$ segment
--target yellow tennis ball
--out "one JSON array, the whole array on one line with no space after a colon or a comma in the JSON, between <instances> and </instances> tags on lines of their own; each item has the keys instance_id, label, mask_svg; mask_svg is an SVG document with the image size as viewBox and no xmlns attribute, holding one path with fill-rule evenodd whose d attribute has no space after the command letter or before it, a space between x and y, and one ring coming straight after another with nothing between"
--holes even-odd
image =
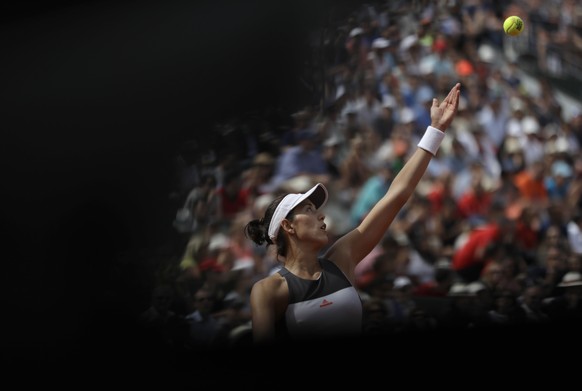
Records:
<instances>
[{"instance_id":1,"label":"yellow tennis ball","mask_svg":"<svg viewBox=\"0 0 582 391\"><path fill-rule=\"evenodd\" d=\"M503 24L503 28L506 34L510 35L511 36L516 36L520 34L523 30L524 28L524 23L522 19L518 16L508 16L510 17L506 18Z\"/></svg>"}]
</instances>

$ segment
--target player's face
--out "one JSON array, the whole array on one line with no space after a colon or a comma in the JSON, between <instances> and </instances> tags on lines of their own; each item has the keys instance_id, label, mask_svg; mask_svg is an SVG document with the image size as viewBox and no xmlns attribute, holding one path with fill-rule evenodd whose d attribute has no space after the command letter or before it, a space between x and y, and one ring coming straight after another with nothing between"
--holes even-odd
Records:
<instances>
[{"instance_id":1,"label":"player's face","mask_svg":"<svg viewBox=\"0 0 582 391\"><path fill-rule=\"evenodd\" d=\"M307 200L295 208L294 213L294 217L292 223L295 235L300 241L304 241L317 242L324 246L328 241L328 236L326 230L326 225L324 221L325 215L320 211L316 209L314 204L311 201Z\"/></svg>"}]
</instances>

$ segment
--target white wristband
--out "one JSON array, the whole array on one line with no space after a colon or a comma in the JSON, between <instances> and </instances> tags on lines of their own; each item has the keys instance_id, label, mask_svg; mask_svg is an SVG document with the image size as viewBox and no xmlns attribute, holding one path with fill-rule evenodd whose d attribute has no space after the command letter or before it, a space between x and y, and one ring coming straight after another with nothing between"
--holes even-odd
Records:
<instances>
[{"instance_id":1,"label":"white wristband","mask_svg":"<svg viewBox=\"0 0 582 391\"><path fill-rule=\"evenodd\" d=\"M444 132L438 129L431 126L428 126L423 136L419 142L417 146L429 152L433 155L436 155L440 145L445 136Z\"/></svg>"}]
</instances>

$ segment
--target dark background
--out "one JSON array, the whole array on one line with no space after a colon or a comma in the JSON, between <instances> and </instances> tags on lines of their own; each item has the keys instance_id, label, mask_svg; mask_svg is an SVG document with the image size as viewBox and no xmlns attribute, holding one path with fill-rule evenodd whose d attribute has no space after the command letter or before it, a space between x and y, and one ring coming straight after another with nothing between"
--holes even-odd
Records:
<instances>
[{"instance_id":1,"label":"dark background","mask_svg":"<svg viewBox=\"0 0 582 391\"><path fill-rule=\"evenodd\" d=\"M0 144L2 196L0 221L3 229L2 265L3 301L8 327L2 342L5 354L23 358L65 355L110 341L123 341L124 317L129 319L128 304L116 300L113 279L127 291L138 286L139 274L135 260L119 261L119 254L134 254L163 245L170 233L173 210L167 198L171 189L172 159L183 141L197 136L204 151L205 134L211 134L215 122L270 105L296 109L310 100L309 92L298 82L304 61L309 57L308 37L325 21L325 2L223 1L72 1L18 2L0 7L1 78L0 101L2 123Z\"/></svg>"},{"instance_id":2,"label":"dark background","mask_svg":"<svg viewBox=\"0 0 582 391\"><path fill-rule=\"evenodd\" d=\"M84 1L19 2L0 6L0 91L1 123L0 157L2 252L2 355L10 361L73 362L80 356L99 366L125 360L132 348L130 303L120 300L119 289L127 291L121 298L131 298L131 290L139 288L139 263L134 259L120 261L119 254L135 254L164 244L170 234L173 210L167 201L171 186L171 161L183 140L210 133L215 122L255 109L274 105L294 110L314 98L298 80L311 53L307 43L310 33L322 27L330 13L330 2L321 1ZM467 335L433 335L393 340L364 341L332 347L319 343L317 352L306 346L298 346L295 352L308 362L320 363L352 352L360 365L367 368L369 358L380 353L389 361L411 358L426 346L428 357L450 353L451 347L465 352L469 340L471 349L498 346L500 335ZM267 352L257 365L273 373L282 365L275 350ZM502 335L517 343L522 355L525 341L536 336L505 330ZM228 363L247 368L256 366L235 355ZM176 367L189 371L186 360ZM332 2L335 8L350 1Z\"/></svg>"}]
</instances>

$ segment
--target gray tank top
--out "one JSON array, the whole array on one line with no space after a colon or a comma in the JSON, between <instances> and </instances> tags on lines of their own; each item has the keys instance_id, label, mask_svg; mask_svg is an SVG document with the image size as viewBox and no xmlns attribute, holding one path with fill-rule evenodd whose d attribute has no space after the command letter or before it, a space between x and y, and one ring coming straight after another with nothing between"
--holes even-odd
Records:
<instances>
[{"instance_id":1,"label":"gray tank top","mask_svg":"<svg viewBox=\"0 0 582 391\"><path fill-rule=\"evenodd\" d=\"M309 280L301 278L293 274L283 267L278 272L286 279L289 289L289 302L284 318L276 326L277 336L282 339L298 339L350 337L361 336L363 311L361 299L357 291L339 268L331 261L322 258L318 260L322 267L322 272L318 280Z\"/></svg>"}]
</instances>

